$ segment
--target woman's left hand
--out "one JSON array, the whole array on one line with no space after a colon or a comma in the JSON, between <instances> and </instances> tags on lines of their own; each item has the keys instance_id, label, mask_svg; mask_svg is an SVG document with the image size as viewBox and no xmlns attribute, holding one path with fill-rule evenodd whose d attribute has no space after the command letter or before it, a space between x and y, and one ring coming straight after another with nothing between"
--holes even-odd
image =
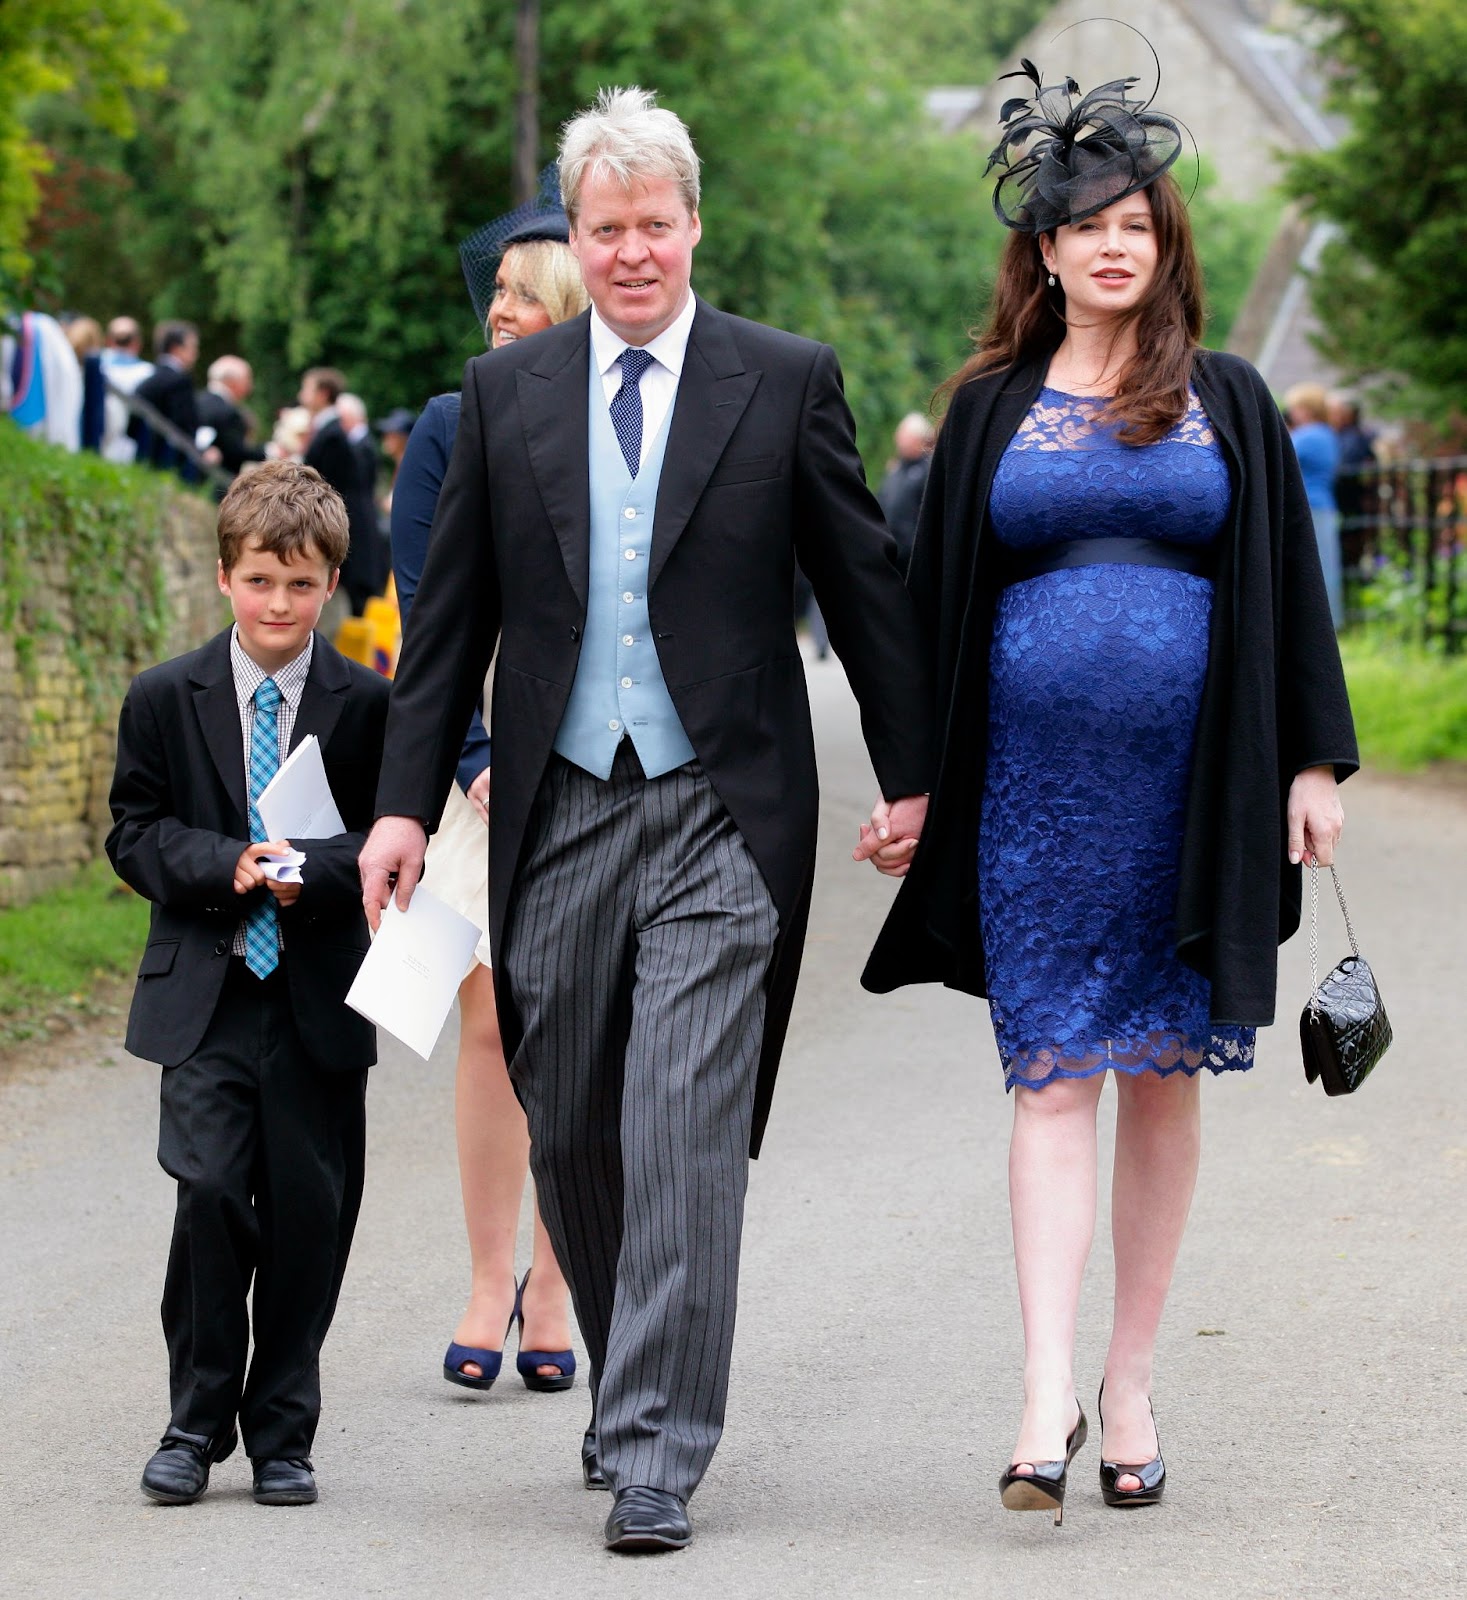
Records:
<instances>
[{"instance_id":1,"label":"woman's left hand","mask_svg":"<svg viewBox=\"0 0 1467 1600\"><path fill-rule=\"evenodd\" d=\"M1343 828L1344 818L1332 765L1305 768L1294 777L1287 801L1288 855L1290 864L1332 866L1336 846Z\"/></svg>"},{"instance_id":2,"label":"woman's left hand","mask_svg":"<svg viewBox=\"0 0 1467 1600\"><path fill-rule=\"evenodd\" d=\"M480 819L488 827L488 810L491 782L491 768L486 767L473 781L466 792Z\"/></svg>"}]
</instances>

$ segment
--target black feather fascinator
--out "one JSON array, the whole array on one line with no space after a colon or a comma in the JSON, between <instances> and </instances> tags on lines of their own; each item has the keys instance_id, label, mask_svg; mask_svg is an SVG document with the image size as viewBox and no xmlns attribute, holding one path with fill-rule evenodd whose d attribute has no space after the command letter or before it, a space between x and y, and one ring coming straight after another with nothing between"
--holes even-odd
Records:
<instances>
[{"instance_id":1,"label":"black feather fascinator","mask_svg":"<svg viewBox=\"0 0 1467 1600\"><path fill-rule=\"evenodd\" d=\"M1082 95L1079 85L1069 76L1060 84L1045 85L1035 64L1024 57L1018 71L1005 74L999 79L1028 78L1034 94L1009 98L1000 109L1001 140L990 156L985 174L1001 167L994 193L994 213L1008 228L1031 233L1046 232L1089 216L1149 185L1175 162L1183 148L1179 124L1130 93L1139 80L1133 77L1111 81Z\"/></svg>"},{"instance_id":2,"label":"black feather fascinator","mask_svg":"<svg viewBox=\"0 0 1467 1600\"><path fill-rule=\"evenodd\" d=\"M569 241L569 222L561 198L557 163L550 163L540 173L540 191L534 198L477 229L461 242L459 249L462 268L480 329L484 328L495 290L495 281L504 253L510 246L535 240Z\"/></svg>"}]
</instances>

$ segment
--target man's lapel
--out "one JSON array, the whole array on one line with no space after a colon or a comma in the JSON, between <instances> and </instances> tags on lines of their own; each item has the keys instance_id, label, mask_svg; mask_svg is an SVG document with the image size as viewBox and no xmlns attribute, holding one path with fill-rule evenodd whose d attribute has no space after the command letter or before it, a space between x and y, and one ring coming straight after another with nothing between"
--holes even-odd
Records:
<instances>
[{"instance_id":1,"label":"man's lapel","mask_svg":"<svg viewBox=\"0 0 1467 1600\"><path fill-rule=\"evenodd\" d=\"M537 486L557 539L571 585L582 607L587 604L589 579L589 448L588 411L590 346L588 313L565 325L560 337L555 329L536 336L537 363L515 373L522 426Z\"/></svg>"},{"instance_id":2,"label":"man's lapel","mask_svg":"<svg viewBox=\"0 0 1467 1600\"><path fill-rule=\"evenodd\" d=\"M195 711L204 740L226 792L238 814L238 823L244 825L246 817L246 797L242 731L230 654L231 630L227 630L206 644L190 676Z\"/></svg>"},{"instance_id":3,"label":"man's lapel","mask_svg":"<svg viewBox=\"0 0 1467 1600\"><path fill-rule=\"evenodd\" d=\"M676 398L657 497L648 584L654 583L698 502L760 380L761 372L746 370L723 314L698 299Z\"/></svg>"}]
</instances>

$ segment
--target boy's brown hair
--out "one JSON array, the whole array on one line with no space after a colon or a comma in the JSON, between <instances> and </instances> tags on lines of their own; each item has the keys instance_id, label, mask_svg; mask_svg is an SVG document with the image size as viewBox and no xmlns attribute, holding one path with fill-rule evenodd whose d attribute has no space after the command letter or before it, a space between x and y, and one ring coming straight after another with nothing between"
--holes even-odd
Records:
<instances>
[{"instance_id":1,"label":"boy's brown hair","mask_svg":"<svg viewBox=\"0 0 1467 1600\"><path fill-rule=\"evenodd\" d=\"M264 462L236 478L220 504L217 525L220 563L226 575L232 571L249 543L287 562L298 557L320 556L332 570L342 567L349 547L348 518L343 499L314 468L283 460Z\"/></svg>"}]
</instances>

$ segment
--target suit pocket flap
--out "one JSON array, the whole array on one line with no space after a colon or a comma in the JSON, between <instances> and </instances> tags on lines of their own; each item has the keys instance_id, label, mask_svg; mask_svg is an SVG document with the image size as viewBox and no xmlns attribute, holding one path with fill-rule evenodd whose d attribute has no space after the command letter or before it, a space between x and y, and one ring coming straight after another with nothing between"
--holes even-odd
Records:
<instances>
[{"instance_id":1,"label":"suit pocket flap","mask_svg":"<svg viewBox=\"0 0 1467 1600\"><path fill-rule=\"evenodd\" d=\"M139 977L159 976L164 975L172 971L179 946L179 940L170 940L148 945L145 949L138 972Z\"/></svg>"},{"instance_id":2,"label":"suit pocket flap","mask_svg":"<svg viewBox=\"0 0 1467 1600\"><path fill-rule=\"evenodd\" d=\"M712 488L742 483L749 483L778 478L783 471L783 456L776 454L722 462L709 477L707 487Z\"/></svg>"}]
</instances>

